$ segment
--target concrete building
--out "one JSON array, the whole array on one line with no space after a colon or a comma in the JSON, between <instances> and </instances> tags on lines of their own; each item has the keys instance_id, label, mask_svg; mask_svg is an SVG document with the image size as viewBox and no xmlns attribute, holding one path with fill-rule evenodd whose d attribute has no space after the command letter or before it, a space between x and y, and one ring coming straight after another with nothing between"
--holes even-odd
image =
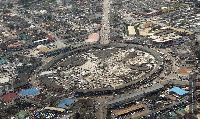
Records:
<instances>
[{"instance_id":1,"label":"concrete building","mask_svg":"<svg viewBox=\"0 0 200 119\"><path fill-rule=\"evenodd\" d=\"M11 90L12 92L12 87L10 83L10 77L6 76L2 76L1 78L0 76L0 96L1 96L10 92Z\"/></svg>"},{"instance_id":2,"label":"concrete building","mask_svg":"<svg viewBox=\"0 0 200 119\"><path fill-rule=\"evenodd\" d=\"M172 45L173 44L173 40L171 39L164 39L158 38L160 39L156 39L152 41L152 45L161 46Z\"/></svg>"},{"instance_id":3,"label":"concrete building","mask_svg":"<svg viewBox=\"0 0 200 119\"><path fill-rule=\"evenodd\" d=\"M192 72L192 69L190 69L182 68L183 69L179 69L177 72L177 75L181 78L185 79L189 79Z\"/></svg>"},{"instance_id":4,"label":"concrete building","mask_svg":"<svg viewBox=\"0 0 200 119\"><path fill-rule=\"evenodd\" d=\"M136 35L135 29L134 26L128 26L128 31L130 36L132 36Z\"/></svg>"}]
</instances>

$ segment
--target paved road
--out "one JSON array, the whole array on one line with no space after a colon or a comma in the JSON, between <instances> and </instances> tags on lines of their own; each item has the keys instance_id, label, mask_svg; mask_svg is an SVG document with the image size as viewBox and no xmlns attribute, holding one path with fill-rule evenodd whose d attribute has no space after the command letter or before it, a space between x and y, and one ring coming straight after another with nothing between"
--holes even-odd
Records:
<instances>
[{"instance_id":1,"label":"paved road","mask_svg":"<svg viewBox=\"0 0 200 119\"><path fill-rule=\"evenodd\" d=\"M48 57L50 58L46 58L43 63L43 65L42 65L35 70L35 75L34 73L31 77L31 80L32 88L38 88L39 84L40 84L39 80L36 80L38 75L42 72L39 71L42 70L42 67L47 64L47 63L53 59L52 57Z\"/></svg>"},{"instance_id":2,"label":"paved road","mask_svg":"<svg viewBox=\"0 0 200 119\"><path fill-rule=\"evenodd\" d=\"M172 62L171 66L172 65L171 73L169 75L165 75L164 70L160 75L160 76L155 79L154 82L158 82L164 85L165 83L166 85L166 83L171 81L171 79L177 79L175 80L179 81L179 79L176 73L179 68L176 64L177 64L176 58L171 56L168 52L170 50L168 49L154 49L153 47L153 50L157 51L155 50L160 50L160 52L164 52L162 53L167 54L167 58L171 60ZM164 77L164 79L162 80L160 80L160 77Z\"/></svg>"},{"instance_id":3,"label":"paved road","mask_svg":"<svg viewBox=\"0 0 200 119\"><path fill-rule=\"evenodd\" d=\"M105 108L106 106L106 102L113 99L113 96L101 96L99 97L98 97L93 98L101 104L97 105L98 111L96 115L97 119L105 119L107 114L107 109Z\"/></svg>"},{"instance_id":4,"label":"paved road","mask_svg":"<svg viewBox=\"0 0 200 119\"><path fill-rule=\"evenodd\" d=\"M103 3L103 14L102 21L102 25L100 33L101 40L100 41L101 44L108 44L110 39L110 35L109 37L110 31L110 25L109 20L110 16L109 18L110 6L110 1L108 0L104 0Z\"/></svg>"}]
</instances>

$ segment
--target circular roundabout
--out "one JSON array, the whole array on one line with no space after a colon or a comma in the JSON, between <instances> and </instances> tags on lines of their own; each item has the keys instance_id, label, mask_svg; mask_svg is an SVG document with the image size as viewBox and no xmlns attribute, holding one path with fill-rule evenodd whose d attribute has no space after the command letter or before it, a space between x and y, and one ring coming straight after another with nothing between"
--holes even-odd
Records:
<instances>
[{"instance_id":1,"label":"circular roundabout","mask_svg":"<svg viewBox=\"0 0 200 119\"><path fill-rule=\"evenodd\" d=\"M61 86L65 89L77 90L81 91L82 90L86 91L87 90L97 90L118 89L132 84L142 80L147 77L151 76L155 72L157 71L162 61L158 53L152 50L145 47L135 45L119 44L113 44L111 45L99 45L83 46L79 48L73 50L62 55L58 56L53 60L44 66L43 69L54 71L56 72L53 78L57 77L54 81L56 84Z\"/></svg>"}]
</instances>

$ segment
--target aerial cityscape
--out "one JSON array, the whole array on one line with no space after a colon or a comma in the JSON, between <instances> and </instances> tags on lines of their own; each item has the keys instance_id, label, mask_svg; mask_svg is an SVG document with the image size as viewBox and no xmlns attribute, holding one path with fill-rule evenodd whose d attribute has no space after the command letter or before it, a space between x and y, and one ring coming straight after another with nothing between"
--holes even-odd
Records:
<instances>
[{"instance_id":1,"label":"aerial cityscape","mask_svg":"<svg viewBox=\"0 0 200 119\"><path fill-rule=\"evenodd\" d=\"M200 119L200 0L0 0L0 110L0 119Z\"/></svg>"}]
</instances>

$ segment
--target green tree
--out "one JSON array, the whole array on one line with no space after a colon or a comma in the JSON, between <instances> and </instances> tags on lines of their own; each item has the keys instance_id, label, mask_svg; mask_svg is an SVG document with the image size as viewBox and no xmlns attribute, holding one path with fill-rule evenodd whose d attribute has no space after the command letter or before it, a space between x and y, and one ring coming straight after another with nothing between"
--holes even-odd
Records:
<instances>
[{"instance_id":1,"label":"green tree","mask_svg":"<svg viewBox=\"0 0 200 119\"><path fill-rule=\"evenodd\" d=\"M13 8L13 3L8 3L8 8L11 9Z\"/></svg>"},{"instance_id":2,"label":"green tree","mask_svg":"<svg viewBox=\"0 0 200 119\"><path fill-rule=\"evenodd\" d=\"M138 28L140 24L139 24L135 26L134 25L135 31L137 36L140 35L139 30Z\"/></svg>"},{"instance_id":3,"label":"green tree","mask_svg":"<svg viewBox=\"0 0 200 119\"><path fill-rule=\"evenodd\" d=\"M127 36L129 36L129 30L127 30Z\"/></svg>"},{"instance_id":4,"label":"green tree","mask_svg":"<svg viewBox=\"0 0 200 119\"><path fill-rule=\"evenodd\" d=\"M52 20L52 16L48 15L47 18L48 21L51 21Z\"/></svg>"},{"instance_id":5,"label":"green tree","mask_svg":"<svg viewBox=\"0 0 200 119\"><path fill-rule=\"evenodd\" d=\"M200 59L200 54L199 55L198 53L197 58Z\"/></svg>"},{"instance_id":6,"label":"green tree","mask_svg":"<svg viewBox=\"0 0 200 119\"><path fill-rule=\"evenodd\" d=\"M6 9L3 9L2 13L3 11L3 14L10 13L10 10Z\"/></svg>"},{"instance_id":7,"label":"green tree","mask_svg":"<svg viewBox=\"0 0 200 119\"><path fill-rule=\"evenodd\" d=\"M200 2L198 2L194 5L199 8L200 8Z\"/></svg>"}]
</instances>

